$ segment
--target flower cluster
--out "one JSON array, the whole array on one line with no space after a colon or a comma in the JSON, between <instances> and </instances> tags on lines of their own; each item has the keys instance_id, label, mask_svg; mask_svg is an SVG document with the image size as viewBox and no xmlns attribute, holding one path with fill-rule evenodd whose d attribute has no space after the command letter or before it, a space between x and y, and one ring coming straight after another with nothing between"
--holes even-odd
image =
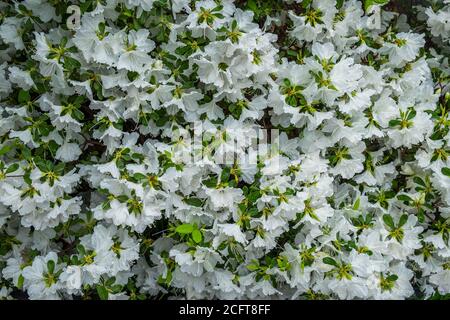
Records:
<instances>
[{"instance_id":1,"label":"flower cluster","mask_svg":"<svg viewBox=\"0 0 450 320\"><path fill-rule=\"evenodd\" d=\"M39 299L151 299L155 298L222 299L367 299L446 298L450 293L450 65L450 1L428 1L405 15L393 1L322 0L95 0L73 1L28 0L0 2L0 297ZM260 139L260 133L278 132L269 139Z\"/></svg>"}]
</instances>

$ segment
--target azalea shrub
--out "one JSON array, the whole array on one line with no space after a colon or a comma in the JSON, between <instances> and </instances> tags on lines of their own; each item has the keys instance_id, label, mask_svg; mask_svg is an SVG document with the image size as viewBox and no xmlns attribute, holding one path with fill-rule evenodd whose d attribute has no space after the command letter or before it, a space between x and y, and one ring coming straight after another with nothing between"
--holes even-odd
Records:
<instances>
[{"instance_id":1,"label":"azalea shrub","mask_svg":"<svg viewBox=\"0 0 450 320\"><path fill-rule=\"evenodd\" d=\"M326 0L75 0L0 1L0 298L11 299L446 299L450 293L450 66L450 1ZM260 132L271 138L258 139Z\"/></svg>"}]
</instances>

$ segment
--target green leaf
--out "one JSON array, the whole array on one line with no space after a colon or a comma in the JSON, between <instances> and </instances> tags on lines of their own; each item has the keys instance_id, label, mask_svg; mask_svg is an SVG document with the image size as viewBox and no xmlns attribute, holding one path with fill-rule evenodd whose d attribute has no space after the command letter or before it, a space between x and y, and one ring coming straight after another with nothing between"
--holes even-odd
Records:
<instances>
[{"instance_id":1,"label":"green leaf","mask_svg":"<svg viewBox=\"0 0 450 320\"><path fill-rule=\"evenodd\" d=\"M58 164L54 167L53 171L58 174L61 175L63 174L65 166L65 164L66 163L62 162Z\"/></svg>"},{"instance_id":2,"label":"green leaf","mask_svg":"<svg viewBox=\"0 0 450 320\"><path fill-rule=\"evenodd\" d=\"M230 178L230 174L231 170L229 167L227 167L223 169L221 175L221 180L219 181L224 182L228 182L229 178Z\"/></svg>"},{"instance_id":3,"label":"green leaf","mask_svg":"<svg viewBox=\"0 0 450 320\"><path fill-rule=\"evenodd\" d=\"M175 231L180 234L189 234L193 232L194 228L192 224L183 224L176 227Z\"/></svg>"},{"instance_id":4,"label":"green leaf","mask_svg":"<svg viewBox=\"0 0 450 320\"><path fill-rule=\"evenodd\" d=\"M223 5L219 5L215 7L211 10L211 12L215 12L223 10Z\"/></svg>"},{"instance_id":5,"label":"green leaf","mask_svg":"<svg viewBox=\"0 0 450 320\"><path fill-rule=\"evenodd\" d=\"M258 7L255 0L248 0L247 3L247 7L255 13L259 12Z\"/></svg>"},{"instance_id":6,"label":"green leaf","mask_svg":"<svg viewBox=\"0 0 450 320\"><path fill-rule=\"evenodd\" d=\"M79 121L83 120L85 116L83 112L77 109L74 109L72 113L72 117L75 119Z\"/></svg>"},{"instance_id":7,"label":"green leaf","mask_svg":"<svg viewBox=\"0 0 450 320\"><path fill-rule=\"evenodd\" d=\"M17 287L18 289L22 289L24 281L24 278L22 274L20 274L18 278L18 282Z\"/></svg>"},{"instance_id":8,"label":"green leaf","mask_svg":"<svg viewBox=\"0 0 450 320\"><path fill-rule=\"evenodd\" d=\"M303 0L302 4L303 8L307 9L306 8L311 5L312 1L313 0Z\"/></svg>"},{"instance_id":9,"label":"green leaf","mask_svg":"<svg viewBox=\"0 0 450 320\"><path fill-rule=\"evenodd\" d=\"M251 265L247 265L247 269L250 271L257 271L259 269L259 265L257 264L249 264Z\"/></svg>"},{"instance_id":10,"label":"green leaf","mask_svg":"<svg viewBox=\"0 0 450 320\"><path fill-rule=\"evenodd\" d=\"M445 167L441 169L442 174L447 175L445 176L450 176L450 168L446 167Z\"/></svg>"},{"instance_id":11,"label":"green leaf","mask_svg":"<svg viewBox=\"0 0 450 320\"><path fill-rule=\"evenodd\" d=\"M355 202L353 206L353 210L358 210L360 205L360 197L358 197L358 198Z\"/></svg>"},{"instance_id":12,"label":"green leaf","mask_svg":"<svg viewBox=\"0 0 450 320\"><path fill-rule=\"evenodd\" d=\"M392 282L397 280L398 278L398 276L396 275L391 275L386 278L388 281L392 281Z\"/></svg>"},{"instance_id":13,"label":"green leaf","mask_svg":"<svg viewBox=\"0 0 450 320\"><path fill-rule=\"evenodd\" d=\"M383 214L383 219L384 223L390 227L391 228L395 228L395 225L393 220L391 216L386 214L384 216Z\"/></svg>"},{"instance_id":14,"label":"green leaf","mask_svg":"<svg viewBox=\"0 0 450 320\"><path fill-rule=\"evenodd\" d=\"M402 195L398 195L397 198L399 200L406 202L413 202L413 199L407 195L403 194Z\"/></svg>"},{"instance_id":15,"label":"green leaf","mask_svg":"<svg viewBox=\"0 0 450 320\"><path fill-rule=\"evenodd\" d=\"M65 47L68 41L68 39L65 35L61 40L60 45L61 47Z\"/></svg>"},{"instance_id":16,"label":"green leaf","mask_svg":"<svg viewBox=\"0 0 450 320\"><path fill-rule=\"evenodd\" d=\"M109 287L113 286L116 280L116 279L114 276L110 278L106 281L105 286Z\"/></svg>"},{"instance_id":17,"label":"green leaf","mask_svg":"<svg viewBox=\"0 0 450 320\"><path fill-rule=\"evenodd\" d=\"M392 127L393 127L397 126L401 124L401 120L393 119L395 120L390 120L389 122L389 126Z\"/></svg>"},{"instance_id":18,"label":"green leaf","mask_svg":"<svg viewBox=\"0 0 450 320\"><path fill-rule=\"evenodd\" d=\"M139 173L135 173L133 176L134 179L138 181L144 180L147 179L147 176L143 174L138 172Z\"/></svg>"},{"instance_id":19,"label":"green leaf","mask_svg":"<svg viewBox=\"0 0 450 320\"><path fill-rule=\"evenodd\" d=\"M0 150L0 156L5 154L10 151L13 147L10 145L7 145L3 146Z\"/></svg>"},{"instance_id":20,"label":"green leaf","mask_svg":"<svg viewBox=\"0 0 450 320\"><path fill-rule=\"evenodd\" d=\"M206 187L211 188L213 188L217 186L217 178L215 177L211 177L208 179L203 181L203 183Z\"/></svg>"},{"instance_id":21,"label":"green leaf","mask_svg":"<svg viewBox=\"0 0 450 320\"><path fill-rule=\"evenodd\" d=\"M442 238L448 247L449 241L450 234L448 230L444 230L442 234Z\"/></svg>"},{"instance_id":22,"label":"green leaf","mask_svg":"<svg viewBox=\"0 0 450 320\"><path fill-rule=\"evenodd\" d=\"M97 285L96 290L97 288L97 292L101 300L108 300L108 293L107 289L103 286L101 286Z\"/></svg>"},{"instance_id":23,"label":"green leaf","mask_svg":"<svg viewBox=\"0 0 450 320\"><path fill-rule=\"evenodd\" d=\"M81 67L81 63L77 60L73 58L67 56L65 57L64 58L64 66L68 69L70 70L75 69Z\"/></svg>"},{"instance_id":24,"label":"green leaf","mask_svg":"<svg viewBox=\"0 0 450 320\"><path fill-rule=\"evenodd\" d=\"M28 148L24 146L21 153L22 153L23 158L29 161L33 159L30 158L32 157L31 152L32 151Z\"/></svg>"},{"instance_id":25,"label":"green leaf","mask_svg":"<svg viewBox=\"0 0 450 320\"><path fill-rule=\"evenodd\" d=\"M422 223L425 221L425 213L423 209L421 208L419 208L417 216L418 216L418 220L421 224Z\"/></svg>"},{"instance_id":26,"label":"green leaf","mask_svg":"<svg viewBox=\"0 0 450 320\"><path fill-rule=\"evenodd\" d=\"M176 53L180 55L184 55L190 51L190 47L188 46L182 46L184 47L179 47L175 50L175 54Z\"/></svg>"},{"instance_id":27,"label":"green leaf","mask_svg":"<svg viewBox=\"0 0 450 320\"><path fill-rule=\"evenodd\" d=\"M419 177L414 177L413 180L415 183L424 187L426 187L426 185L424 181Z\"/></svg>"},{"instance_id":28,"label":"green leaf","mask_svg":"<svg viewBox=\"0 0 450 320\"><path fill-rule=\"evenodd\" d=\"M231 26L231 27L233 30L237 28L237 21L235 20L233 20Z\"/></svg>"},{"instance_id":29,"label":"green leaf","mask_svg":"<svg viewBox=\"0 0 450 320\"><path fill-rule=\"evenodd\" d=\"M323 263L337 267L338 267L338 263L332 258L330 257L327 257L323 258Z\"/></svg>"},{"instance_id":30,"label":"green leaf","mask_svg":"<svg viewBox=\"0 0 450 320\"><path fill-rule=\"evenodd\" d=\"M86 253L85 249L83 245L80 244L76 246L77 251L82 255L85 255Z\"/></svg>"},{"instance_id":31,"label":"green leaf","mask_svg":"<svg viewBox=\"0 0 450 320\"><path fill-rule=\"evenodd\" d=\"M19 164L17 163L15 163L13 164L7 168L6 172L4 173L8 174L14 172L19 168Z\"/></svg>"},{"instance_id":32,"label":"green leaf","mask_svg":"<svg viewBox=\"0 0 450 320\"><path fill-rule=\"evenodd\" d=\"M417 114L416 110L413 109L408 113L407 120L413 120L411 119L415 118L416 114Z\"/></svg>"},{"instance_id":33,"label":"green leaf","mask_svg":"<svg viewBox=\"0 0 450 320\"><path fill-rule=\"evenodd\" d=\"M120 293L118 292L122 291L122 286L118 284L114 285L111 287L111 289L113 292L114 293Z\"/></svg>"},{"instance_id":34,"label":"green leaf","mask_svg":"<svg viewBox=\"0 0 450 320\"><path fill-rule=\"evenodd\" d=\"M102 35L105 31L105 28L106 26L104 22L100 22L98 25L98 29Z\"/></svg>"},{"instance_id":35,"label":"green leaf","mask_svg":"<svg viewBox=\"0 0 450 320\"><path fill-rule=\"evenodd\" d=\"M199 243L201 242L203 238L202 234L199 230L195 229L197 230L193 230L192 235L192 239L195 241L193 242Z\"/></svg>"},{"instance_id":36,"label":"green leaf","mask_svg":"<svg viewBox=\"0 0 450 320\"><path fill-rule=\"evenodd\" d=\"M197 207L201 207L202 205L202 200L198 199L199 198L191 197L193 198L188 198L184 199L184 202L190 205Z\"/></svg>"},{"instance_id":37,"label":"green leaf","mask_svg":"<svg viewBox=\"0 0 450 320\"><path fill-rule=\"evenodd\" d=\"M393 191L386 191L385 193L385 197L386 199L390 199L394 198L395 194L395 192Z\"/></svg>"}]
</instances>

